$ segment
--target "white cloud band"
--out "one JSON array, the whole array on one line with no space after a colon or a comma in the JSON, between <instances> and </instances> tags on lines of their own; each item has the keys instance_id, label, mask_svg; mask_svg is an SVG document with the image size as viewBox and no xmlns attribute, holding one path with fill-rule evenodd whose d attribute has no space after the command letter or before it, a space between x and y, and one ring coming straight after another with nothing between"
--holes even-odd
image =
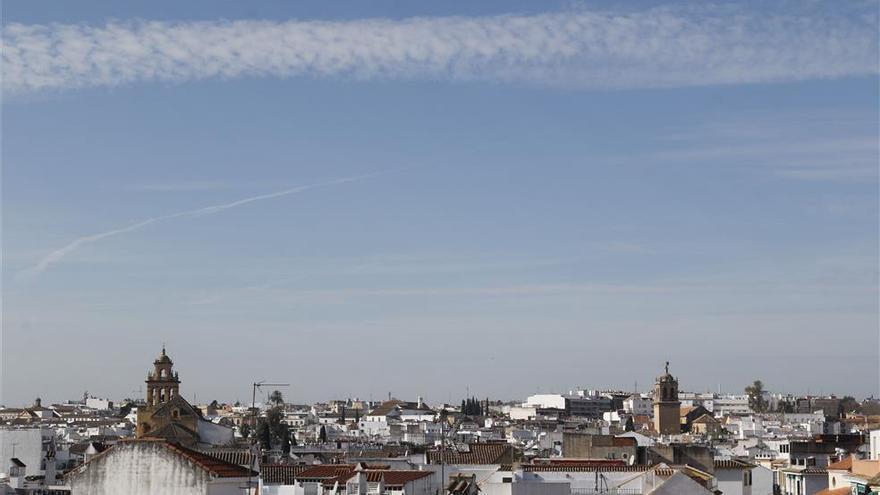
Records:
<instances>
[{"instance_id":1,"label":"white cloud band","mask_svg":"<svg viewBox=\"0 0 880 495\"><path fill-rule=\"evenodd\" d=\"M391 79L483 80L577 88L615 88L662 87L788 81L877 73L876 18L869 15L830 16L790 13L763 13L726 9L723 15L706 9L663 9L624 13L599 12L582 10L527 16L413 18L401 20L378 19L337 22L300 21L168 22L113 22L103 26L7 24L3 38L3 86L8 93L118 85L142 81L179 81L250 76L301 76Z\"/></svg>"}]
</instances>

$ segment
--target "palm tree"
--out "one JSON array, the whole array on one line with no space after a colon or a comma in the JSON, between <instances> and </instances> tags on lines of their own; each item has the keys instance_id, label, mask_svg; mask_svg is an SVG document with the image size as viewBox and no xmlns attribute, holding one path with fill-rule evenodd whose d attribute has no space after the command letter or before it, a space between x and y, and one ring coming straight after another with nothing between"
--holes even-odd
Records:
<instances>
[{"instance_id":1,"label":"palm tree","mask_svg":"<svg viewBox=\"0 0 880 495\"><path fill-rule=\"evenodd\" d=\"M763 396L764 391L764 387L761 380L755 380L752 385L745 387L745 393L747 394L750 408L755 412L764 412L766 408L766 401Z\"/></svg>"},{"instance_id":2,"label":"palm tree","mask_svg":"<svg viewBox=\"0 0 880 495\"><path fill-rule=\"evenodd\" d=\"M275 406L283 405L284 402L282 393L278 390L274 390L269 397L269 402Z\"/></svg>"}]
</instances>

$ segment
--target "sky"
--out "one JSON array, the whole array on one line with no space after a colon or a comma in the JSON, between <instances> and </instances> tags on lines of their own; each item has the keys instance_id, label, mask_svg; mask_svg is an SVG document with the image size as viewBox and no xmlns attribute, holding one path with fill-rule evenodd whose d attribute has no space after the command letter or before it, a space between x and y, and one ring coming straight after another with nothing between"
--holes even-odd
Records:
<instances>
[{"instance_id":1,"label":"sky","mask_svg":"<svg viewBox=\"0 0 880 495\"><path fill-rule=\"evenodd\" d=\"M164 343L180 374L184 396L197 402L247 400L254 380L291 383L283 391L289 401L394 397L456 403L468 393L495 399L521 399L530 394L584 388L649 389L667 359L683 390L739 392L755 378L774 392L880 396L878 277L878 11L876 2L705 2L341 1L82 1L15 0L3 3L2 204L2 404L73 400L85 393L117 399L143 395L143 379Z\"/></svg>"}]
</instances>

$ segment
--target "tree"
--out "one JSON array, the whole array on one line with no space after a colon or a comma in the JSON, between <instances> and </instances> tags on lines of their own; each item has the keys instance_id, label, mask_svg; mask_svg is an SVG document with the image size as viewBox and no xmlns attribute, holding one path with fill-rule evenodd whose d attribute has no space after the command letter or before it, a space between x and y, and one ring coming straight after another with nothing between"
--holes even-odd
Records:
<instances>
[{"instance_id":1,"label":"tree","mask_svg":"<svg viewBox=\"0 0 880 495\"><path fill-rule=\"evenodd\" d=\"M289 427L283 422L284 414L281 406L276 406L266 411L266 416L259 419L256 431L256 437L264 450L271 450L274 446L284 448L285 439L289 437Z\"/></svg>"},{"instance_id":2,"label":"tree","mask_svg":"<svg viewBox=\"0 0 880 495\"><path fill-rule=\"evenodd\" d=\"M284 429L281 441L281 449L282 453L285 457L289 455L291 448L290 433L288 429Z\"/></svg>"},{"instance_id":3,"label":"tree","mask_svg":"<svg viewBox=\"0 0 880 495\"><path fill-rule=\"evenodd\" d=\"M260 443L263 450L271 450L272 446L272 436L271 431L269 425L267 421L260 421L257 427L256 437Z\"/></svg>"},{"instance_id":4,"label":"tree","mask_svg":"<svg viewBox=\"0 0 880 495\"><path fill-rule=\"evenodd\" d=\"M842 417L846 414L858 411L860 405L854 397L850 396L844 396L841 400L839 406L838 416Z\"/></svg>"},{"instance_id":5,"label":"tree","mask_svg":"<svg viewBox=\"0 0 880 495\"><path fill-rule=\"evenodd\" d=\"M632 416L628 416L627 420L625 424L624 429L625 431L630 432L635 430L633 418Z\"/></svg>"},{"instance_id":6,"label":"tree","mask_svg":"<svg viewBox=\"0 0 880 495\"><path fill-rule=\"evenodd\" d=\"M325 428L326 427L322 425L319 431L319 433L318 440L322 443L326 443L327 441L327 433Z\"/></svg>"},{"instance_id":7,"label":"tree","mask_svg":"<svg viewBox=\"0 0 880 495\"><path fill-rule=\"evenodd\" d=\"M866 415L880 415L880 401L873 399L867 399L860 405L859 412Z\"/></svg>"},{"instance_id":8,"label":"tree","mask_svg":"<svg viewBox=\"0 0 880 495\"><path fill-rule=\"evenodd\" d=\"M269 397L269 402L275 406L280 406L284 404L283 395L279 390L274 390Z\"/></svg>"},{"instance_id":9,"label":"tree","mask_svg":"<svg viewBox=\"0 0 880 495\"><path fill-rule=\"evenodd\" d=\"M796 408L794 402L790 400L781 400L777 408L778 412L785 414L790 414L795 412Z\"/></svg>"},{"instance_id":10,"label":"tree","mask_svg":"<svg viewBox=\"0 0 880 495\"><path fill-rule=\"evenodd\" d=\"M755 380L752 385L745 387L745 392L747 395L750 408L755 412L760 413L766 411L767 403L763 396L764 392L764 387L761 380Z\"/></svg>"},{"instance_id":11,"label":"tree","mask_svg":"<svg viewBox=\"0 0 880 495\"><path fill-rule=\"evenodd\" d=\"M356 408L355 411L355 423L359 423L360 419L360 408Z\"/></svg>"},{"instance_id":12,"label":"tree","mask_svg":"<svg viewBox=\"0 0 880 495\"><path fill-rule=\"evenodd\" d=\"M240 427L239 426L239 431L242 437L246 439L248 438L251 432L251 428L250 424L246 423L242 423Z\"/></svg>"}]
</instances>

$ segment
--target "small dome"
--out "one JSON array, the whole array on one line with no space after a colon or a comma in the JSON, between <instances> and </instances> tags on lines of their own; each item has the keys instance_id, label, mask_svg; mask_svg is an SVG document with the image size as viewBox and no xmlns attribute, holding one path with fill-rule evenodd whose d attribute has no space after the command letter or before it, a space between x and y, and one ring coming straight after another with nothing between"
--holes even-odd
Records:
<instances>
[{"instance_id":1,"label":"small dome","mask_svg":"<svg viewBox=\"0 0 880 495\"><path fill-rule=\"evenodd\" d=\"M657 383L667 383L678 382L669 372L669 363L667 360L665 369L665 373L657 378Z\"/></svg>"},{"instance_id":2,"label":"small dome","mask_svg":"<svg viewBox=\"0 0 880 495\"><path fill-rule=\"evenodd\" d=\"M160 356L156 359L155 363L157 364L166 363L172 363L171 359L170 359L166 353L166 351L164 346L163 344L162 350Z\"/></svg>"}]
</instances>

